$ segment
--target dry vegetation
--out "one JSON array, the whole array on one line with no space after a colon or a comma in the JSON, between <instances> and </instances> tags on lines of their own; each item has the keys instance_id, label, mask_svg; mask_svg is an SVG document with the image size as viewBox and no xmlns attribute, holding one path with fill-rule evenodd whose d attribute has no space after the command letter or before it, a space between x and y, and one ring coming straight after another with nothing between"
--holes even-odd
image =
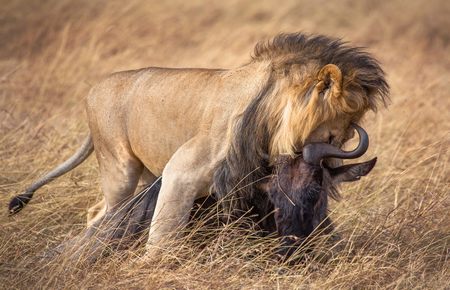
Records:
<instances>
[{"instance_id":1,"label":"dry vegetation","mask_svg":"<svg viewBox=\"0 0 450 290\"><path fill-rule=\"evenodd\" d=\"M1 0L0 18L0 204L3 209L0 214L0 288L173 288L379 288L434 289L449 288L450 198L449 181L450 101L449 91L450 79L450 1L445 1L344 1L214 1L207 4L202 1L54 1ZM70 155L80 143L87 130L83 106L83 99L91 85L110 72L147 66L198 67L235 67L247 61L256 41L279 33L299 30L341 37L356 45L365 46L383 63L392 89L392 104L389 109L366 118L365 125L371 135L372 145L367 156L379 156L378 165L370 175L359 182L343 187L343 201L332 204L332 215L342 240L331 252L324 243L301 264L294 266L274 262L270 254L277 241L236 235L233 228L218 229L213 235L199 229L156 257L144 258L139 251L121 252L87 267L63 258L52 261L39 261L35 257L44 251L79 233L84 226L86 209L100 199L96 162L93 158L72 172L40 190L27 208L15 217L8 217L5 209L10 198L25 188L32 180ZM328 259L317 259L326 251ZM207 239L203 246L198 242Z\"/></svg>"}]
</instances>

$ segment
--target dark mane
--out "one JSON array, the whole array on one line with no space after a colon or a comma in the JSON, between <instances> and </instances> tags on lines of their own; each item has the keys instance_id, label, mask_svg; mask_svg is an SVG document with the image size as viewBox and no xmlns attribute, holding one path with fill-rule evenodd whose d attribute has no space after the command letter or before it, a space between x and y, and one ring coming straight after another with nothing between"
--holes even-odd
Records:
<instances>
[{"instance_id":1,"label":"dark mane","mask_svg":"<svg viewBox=\"0 0 450 290\"><path fill-rule=\"evenodd\" d=\"M367 93L373 99L369 100L371 110L376 111L379 102L386 106L389 101L389 86L385 79L385 74L378 61L360 47L351 47L345 42L339 39L320 35L316 36L299 33L293 33L291 34L280 34L268 41L262 41L256 44L252 58L255 61L270 60L275 67L285 67L294 64L305 64L314 62L320 67L329 64L335 64L340 68L344 76L352 76L357 83L365 89Z\"/></svg>"},{"instance_id":2,"label":"dark mane","mask_svg":"<svg viewBox=\"0 0 450 290\"><path fill-rule=\"evenodd\" d=\"M264 99L268 97L273 89L274 81L271 76L263 88L248 106L238 121L234 124L233 133L234 133L229 150L224 160L220 162L215 171L213 179L213 190L218 200L222 202L223 207L226 212L231 215L237 217L252 209L255 213L264 212L268 212L269 203L267 198L260 196L255 188L254 184L271 173L268 160L269 134L266 119L264 115L263 104Z\"/></svg>"}]
</instances>

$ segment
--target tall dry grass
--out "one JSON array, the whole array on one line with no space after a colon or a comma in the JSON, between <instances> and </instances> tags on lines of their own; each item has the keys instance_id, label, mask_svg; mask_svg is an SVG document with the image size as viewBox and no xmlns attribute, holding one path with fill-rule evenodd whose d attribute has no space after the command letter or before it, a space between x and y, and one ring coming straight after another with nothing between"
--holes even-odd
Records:
<instances>
[{"instance_id":1,"label":"tall dry grass","mask_svg":"<svg viewBox=\"0 0 450 290\"><path fill-rule=\"evenodd\" d=\"M80 1L55 0L43 1L1 0L0 20L0 201L4 209L0 215L0 288L10 289L47 288L288 288L369 288L438 289L449 288L450 197L449 186L450 97L449 93L450 1L293 1L141 1ZM383 63L392 89L392 104L388 110L367 117L365 125L371 136L371 148L367 156L379 156L379 161L374 171L360 182L342 187L343 200L330 206L340 244L319 243L316 253L309 254L304 262L294 266L275 262L269 254L276 241L239 233L232 226L209 232L198 228L157 255L145 258L139 250L120 252L89 266L63 258L43 262L36 259L37 255L78 234L84 227L86 209L101 198L97 178L97 168L94 157L72 172L39 190L30 205L17 216L8 217L5 210L8 201L34 179L73 153L87 131L82 100L93 83L110 72L147 66L204 67L235 67L247 61L256 41L279 33L299 30L341 37L356 45L366 46Z\"/></svg>"}]
</instances>

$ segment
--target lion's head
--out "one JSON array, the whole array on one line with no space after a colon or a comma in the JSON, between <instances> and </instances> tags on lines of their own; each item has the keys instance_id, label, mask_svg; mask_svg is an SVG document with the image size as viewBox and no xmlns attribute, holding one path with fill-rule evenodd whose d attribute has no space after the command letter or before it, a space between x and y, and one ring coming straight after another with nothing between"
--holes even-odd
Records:
<instances>
[{"instance_id":1,"label":"lion's head","mask_svg":"<svg viewBox=\"0 0 450 290\"><path fill-rule=\"evenodd\" d=\"M387 105L389 89L384 73L376 59L358 47L351 47L339 40L323 36L311 36L298 33L279 35L269 42L261 42L256 45L252 62L268 62L270 69L270 75L267 82L251 102L242 115L235 123L232 129L231 143L226 157L217 168L214 178L214 188L220 198L230 193L239 198L236 208L244 211L256 206L255 202L248 203L254 196L254 187L248 184L253 184L270 173L270 165L279 155L286 154L293 156L306 144L313 142L329 142L339 147L352 136L351 122L358 123L368 110L377 111L379 105Z\"/></svg>"},{"instance_id":2,"label":"lion's head","mask_svg":"<svg viewBox=\"0 0 450 290\"><path fill-rule=\"evenodd\" d=\"M327 141L332 138L335 143L344 143L348 138L350 122L358 122L367 110L376 111L380 103L386 105L388 98L388 86L385 80L384 73L376 60L367 53L358 48L348 46L339 40L333 39L323 36L307 36L303 34L281 34L268 43L257 43L252 61L270 61L273 71L273 80L275 87L270 97L265 98L267 119L269 130L273 132L269 148L271 156L282 154L288 154L292 156L306 143L313 141Z\"/></svg>"}]
</instances>

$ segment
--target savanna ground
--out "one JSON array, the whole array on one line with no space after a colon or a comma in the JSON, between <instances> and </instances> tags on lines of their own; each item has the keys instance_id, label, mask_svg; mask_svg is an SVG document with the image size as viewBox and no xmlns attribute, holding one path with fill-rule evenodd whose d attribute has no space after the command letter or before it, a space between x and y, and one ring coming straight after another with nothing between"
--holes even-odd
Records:
<instances>
[{"instance_id":1,"label":"savanna ground","mask_svg":"<svg viewBox=\"0 0 450 290\"><path fill-rule=\"evenodd\" d=\"M1 0L0 8L0 204L3 208L0 215L0 288L75 288L195 288L404 288L442 289L450 287L449 257L450 229L449 153L450 129L450 16L450 1L277 1L136 1L55 1ZM202 247L196 242L204 236L196 232L156 257L144 258L139 250L124 252L105 258L90 266L81 266L74 261L64 260L41 262L34 257L79 233L85 225L86 210L101 198L96 160L92 158L75 170L38 191L34 199L24 211L13 217L7 217L7 204L10 198L21 191L33 180L72 154L86 134L87 126L82 101L91 86L108 73L149 66L188 67L236 67L248 60L256 41L284 32L301 31L341 37L355 45L364 46L381 61L391 86L392 106L376 115L369 114L363 124L371 136L371 147L366 157L378 155L378 165L368 177L342 188L343 199L330 205L337 230L342 239L327 255L328 260L317 258L329 248L317 246L317 254L308 254L303 263L293 266L273 261L270 253L277 241L232 234L233 228L219 229Z\"/></svg>"}]
</instances>

